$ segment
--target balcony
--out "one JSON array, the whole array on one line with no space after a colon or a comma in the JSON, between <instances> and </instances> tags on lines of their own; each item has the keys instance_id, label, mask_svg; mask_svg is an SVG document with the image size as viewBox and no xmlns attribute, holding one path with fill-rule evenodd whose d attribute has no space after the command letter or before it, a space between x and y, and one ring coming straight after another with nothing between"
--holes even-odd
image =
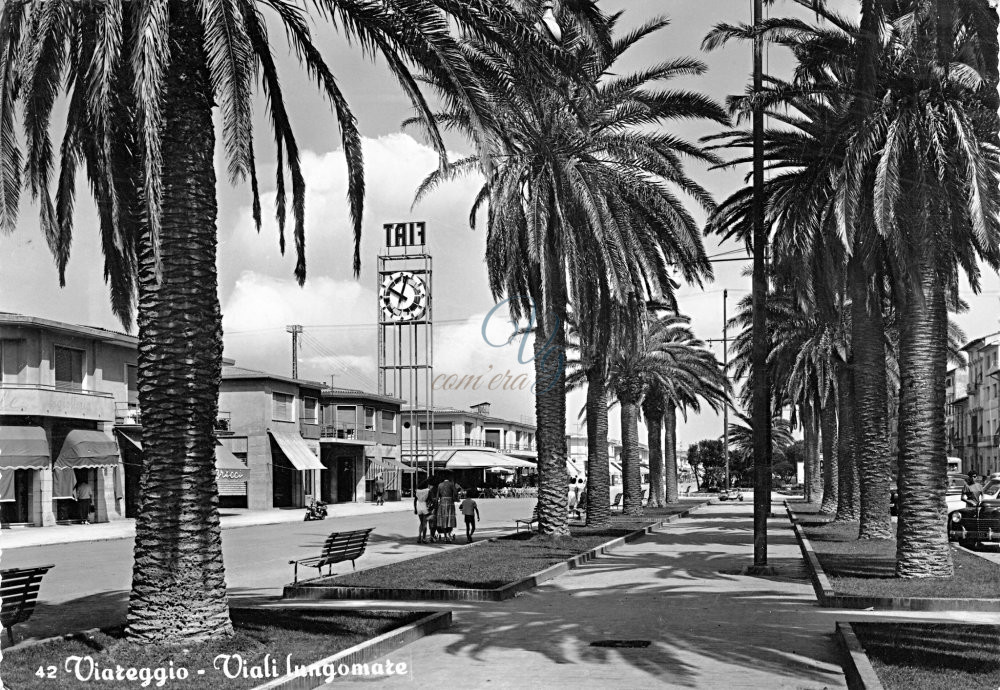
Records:
<instances>
[{"instance_id":1,"label":"balcony","mask_svg":"<svg viewBox=\"0 0 1000 690\"><path fill-rule=\"evenodd\" d=\"M502 453L517 452L537 452L537 445L530 443L509 443L505 444L492 441L473 439L466 437L438 437L433 440L433 444L437 448L461 446L488 448L496 450ZM402 443L403 448L423 447L426 443L426 439L417 439L415 442L405 438Z\"/></svg>"},{"instance_id":2,"label":"balcony","mask_svg":"<svg viewBox=\"0 0 1000 690\"><path fill-rule=\"evenodd\" d=\"M376 440L375 430L363 429L358 428L356 424L344 423L330 425L324 425L321 429L321 440L333 442L343 442L364 445L374 444Z\"/></svg>"},{"instance_id":3,"label":"balcony","mask_svg":"<svg viewBox=\"0 0 1000 690\"><path fill-rule=\"evenodd\" d=\"M122 403L120 402L115 405L116 409L115 414L115 425L122 426L142 426L142 417L137 403Z\"/></svg>"},{"instance_id":4,"label":"balcony","mask_svg":"<svg viewBox=\"0 0 1000 690\"><path fill-rule=\"evenodd\" d=\"M60 386L36 384L0 384L0 413L8 415L25 415L80 419L104 422L111 422L116 417L115 400L110 393Z\"/></svg>"}]
</instances>

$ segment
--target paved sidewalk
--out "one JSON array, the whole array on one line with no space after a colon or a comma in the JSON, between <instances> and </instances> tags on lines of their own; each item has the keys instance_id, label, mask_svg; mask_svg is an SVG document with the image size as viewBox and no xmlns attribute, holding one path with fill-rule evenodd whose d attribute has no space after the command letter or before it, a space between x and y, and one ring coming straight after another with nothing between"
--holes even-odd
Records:
<instances>
[{"instance_id":1,"label":"paved sidewalk","mask_svg":"<svg viewBox=\"0 0 1000 690\"><path fill-rule=\"evenodd\" d=\"M0 530L0 548L7 549L70 543L115 540L135 537L135 519L125 519L112 522L84 525L58 525ZM254 510L224 508L220 510L222 530L253 526L297 522L303 522L305 513L305 508ZM328 504L328 518L381 514L385 513L412 510L412 499L385 503L382 507L371 503Z\"/></svg>"},{"instance_id":2,"label":"paved sidewalk","mask_svg":"<svg viewBox=\"0 0 1000 690\"><path fill-rule=\"evenodd\" d=\"M452 628L420 640L388 657L395 662L407 662L412 672L408 677L380 680L380 685L405 684L420 687L470 686L521 687L832 688L846 687L833 634L833 621L818 608L787 520L782 514L770 521L770 561L779 568L779 577L761 578L736 574L750 562L752 550L752 504L715 504L510 601L457 607ZM590 643L603 640L649 640L650 647L626 649L593 647Z\"/></svg>"}]
</instances>

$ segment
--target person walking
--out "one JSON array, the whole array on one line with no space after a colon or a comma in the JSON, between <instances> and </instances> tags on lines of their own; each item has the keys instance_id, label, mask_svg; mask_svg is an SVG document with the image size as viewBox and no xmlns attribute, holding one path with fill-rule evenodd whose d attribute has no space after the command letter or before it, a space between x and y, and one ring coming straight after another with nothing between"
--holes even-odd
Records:
<instances>
[{"instance_id":1,"label":"person walking","mask_svg":"<svg viewBox=\"0 0 1000 690\"><path fill-rule=\"evenodd\" d=\"M428 503L430 492L430 488L426 480L421 483L414 496L414 512L419 518L418 544L427 543L427 524L430 511Z\"/></svg>"},{"instance_id":2,"label":"person walking","mask_svg":"<svg viewBox=\"0 0 1000 690\"><path fill-rule=\"evenodd\" d=\"M467 543L471 543L476 529L476 522L481 520L477 503L473 497L477 492L471 490L469 496L464 499L461 504L461 512L463 513L467 535Z\"/></svg>"},{"instance_id":3,"label":"person walking","mask_svg":"<svg viewBox=\"0 0 1000 690\"><path fill-rule=\"evenodd\" d=\"M438 532L442 533L444 540L453 543L455 538L453 532L457 524L455 506L455 501L460 488L446 475L445 479L438 485L437 490L438 501L436 527Z\"/></svg>"},{"instance_id":4,"label":"person walking","mask_svg":"<svg viewBox=\"0 0 1000 690\"><path fill-rule=\"evenodd\" d=\"M382 474L378 474L374 485L375 503L380 506L384 505L384 497L386 484Z\"/></svg>"},{"instance_id":5,"label":"person walking","mask_svg":"<svg viewBox=\"0 0 1000 690\"><path fill-rule=\"evenodd\" d=\"M84 524L90 524L89 515L91 511L92 493L90 485L85 478L76 483L73 489L73 496L77 503L78 517Z\"/></svg>"}]
</instances>

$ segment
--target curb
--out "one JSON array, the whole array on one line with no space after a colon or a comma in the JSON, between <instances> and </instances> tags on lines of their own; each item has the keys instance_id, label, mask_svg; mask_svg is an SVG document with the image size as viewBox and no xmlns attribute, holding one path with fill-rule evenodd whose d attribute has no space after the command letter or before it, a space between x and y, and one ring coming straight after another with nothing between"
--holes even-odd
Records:
<instances>
[{"instance_id":1,"label":"curb","mask_svg":"<svg viewBox=\"0 0 1000 690\"><path fill-rule=\"evenodd\" d=\"M255 687L253 690L309 690L326 685L327 677L323 672L324 667L336 669L343 665L349 667L355 664L365 664L380 658L432 633L450 626L452 622L452 612L447 611L430 614L414 622L312 663L296 674L289 674Z\"/></svg>"},{"instance_id":2,"label":"curb","mask_svg":"<svg viewBox=\"0 0 1000 690\"><path fill-rule=\"evenodd\" d=\"M792 509L786 502L785 506L808 569L820 607L863 610L868 609L898 611L957 611L1000 612L1000 599L901 597L868 597L836 594L811 544Z\"/></svg>"},{"instance_id":3,"label":"curb","mask_svg":"<svg viewBox=\"0 0 1000 690\"><path fill-rule=\"evenodd\" d=\"M608 551L650 534L654 529L688 516L694 511L712 503L711 500L693 506L683 511L667 516L640 529L600 545L588 551L556 564L499 588L489 589L417 589L329 586L303 586L285 585L282 600L382 600L405 601L423 600L436 601L504 601L565 573L604 554Z\"/></svg>"},{"instance_id":4,"label":"curb","mask_svg":"<svg viewBox=\"0 0 1000 690\"><path fill-rule=\"evenodd\" d=\"M836 636L838 645L844 653L845 662L843 666L849 690L883 690L883 686L853 629L850 623L844 622L836 622Z\"/></svg>"}]
</instances>

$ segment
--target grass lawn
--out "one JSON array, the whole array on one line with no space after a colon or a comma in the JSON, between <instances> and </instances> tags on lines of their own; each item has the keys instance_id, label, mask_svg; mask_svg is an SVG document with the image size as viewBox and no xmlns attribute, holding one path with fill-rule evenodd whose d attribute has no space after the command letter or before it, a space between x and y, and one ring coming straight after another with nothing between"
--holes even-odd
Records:
<instances>
[{"instance_id":1,"label":"grass lawn","mask_svg":"<svg viewBox=\"0 0 1000 690\"><path fill-rule=\"evenodd\" d=\"M616 519L613 527L600 529L573 526L569 538L547 538L525 532L482 543L470 548L460 547L405 561L340 576L314 581L309 584L383 588L430 589L495 589L514 582L601 545L616 538L624 536L653 522L632 517L630 521Z\"/></svg>"},{"instance_id":2,"label":"grass lawn","mask_svg":"<svg viewBox=\"0 0 1000 690\"><path fill-rule=\"evenodd\" d=\"M972 689L1000 687L1000 626L988 625L864 623L851 623L883 685L889 690L950 690L956 688Z\"/></svg>"},{"instance_id":3,"label":"grass lawn","mask_svg":"<svg viewBox=\"0 0 1000 690\"><path fill-rule=\"evenodd\" d=\"M895 540L857 541L858 522L823 526L805 526L805 531L833 587L837 594L873 597L993 598L1000 592L1000 567L986 560L952 547L955 575L950 578L919 579L907 580L895 578Z\"/></svg>"},{"instance_id":4,"label":"grass lawn","mask_svg":"<svg viewBox=\"0 0 1000 690\"><path fill-rule=\"evenodd\" d=\"M3 680L8 688L79 688L84 686L105 689L157 687L203 690L252 688L267 681L268 677L229 678L221 667L224 661L215 659L220 655L230 655L229 670L235 674L239 666L234 655L241 655L244 668L262 667L268 654L279 676L286 674L286 655L291 654L291 664L304 666L413 621L425 614L417 612L367 611L335 613L266 610L262 611L232 611L237 635L228 639L181 647L135 646L124 640L120 628L85 637L80 636L5 650L2 665ZM117 667L153 670L162 669L167 681L159 686L157 676L143 687L142 678L117 680L77 679L72 666L67 672L66 661L71 656L90 657L95 667L114 674ZM169 680L169 673L183 668L189 672L188 678ZM88 672L90 664L84 660L79 667L84 674Z\"/></svg>"}]
</instances>

